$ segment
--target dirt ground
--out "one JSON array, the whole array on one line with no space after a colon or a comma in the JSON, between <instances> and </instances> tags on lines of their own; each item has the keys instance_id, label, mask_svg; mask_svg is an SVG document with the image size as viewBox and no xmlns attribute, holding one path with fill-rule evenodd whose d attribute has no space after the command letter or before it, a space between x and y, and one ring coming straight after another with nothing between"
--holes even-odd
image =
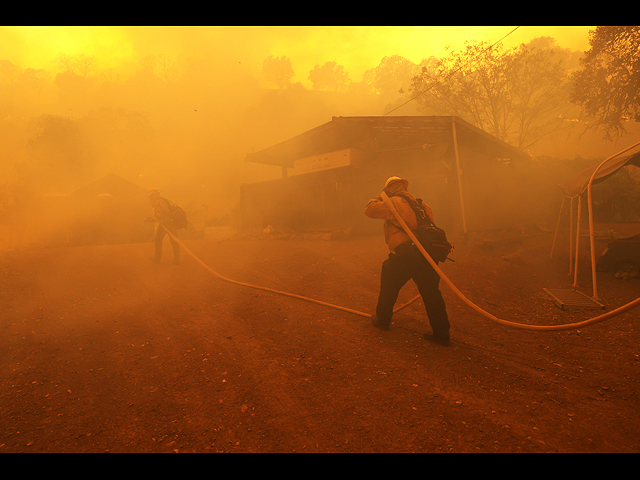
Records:
<instances>
[{"instance_id":1,"label":"dirt ground","mask_svg":"<svg viewBox=\"0 0 640 480\"><path fill-rule=\"evenodd\" d=\"M498 325L472 310L442 284L452 327L452 346L444 347L424 341L421 333L430 330L421 300L396 314L390 332L377 331L366 317L222 281L184 252L181 265L172 265L168 239L162 265L151 264L152 243L86 247L6 249L0 253L0 452L640 452L640 308L598 324L564 332L534 332ZM298 294L368 313L374 312L381 263L387 256L382 234L340 240L269 239L185 240L185 245L214 270L228 278ZM543 288L570 288L568 253L563 243L549 259L553 234L533 231L512 242L483 242L480 236L456 245L453 259L441 268L468 298L501 319L543 325L572 323L602 314L603 309L559 309ZM640 291L639 278L621 279L605 273L598 275L598 292L607 312L635 299ZM585 239L579 291L592 294ZM411 281L401 292L400 303L418 294Z\"/></svg>"}]
</instances>

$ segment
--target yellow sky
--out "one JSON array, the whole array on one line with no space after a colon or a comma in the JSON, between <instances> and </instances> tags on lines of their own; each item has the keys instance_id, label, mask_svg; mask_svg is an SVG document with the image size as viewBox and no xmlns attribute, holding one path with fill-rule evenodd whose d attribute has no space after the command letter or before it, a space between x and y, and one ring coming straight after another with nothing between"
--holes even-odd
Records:
<instances>
[{"instance_id":1,"label":"yellow sky","mask_svg":"<svg viewBox=\"0 0 640 480\"><path fill-rule=\"evenodd\" d=\"M378 65L384 56L400 55L416 63L431 55L441 56L446 45L461 46L465 40L480 40L494 42L513 30L516 26L441 26L267 27L38 27L0 27L0 60L8 60L23 67L40 68L55 70L53 60L60 52L72 55L83 54L95 56L99 69L114 69L126 74L138 66L138 60L146 55L162 55L177 59L205 59L221 66L242 64L252 75L259 76L262 60L269 55L290 57L296 73L295 81L308 83L308 73L315 65L334 60L345 67L352 80L358 81L364 71ZM596 27L568 26L522 26L504 41L505 47L510 47L539 36L553 36L561 47L584 51L588 49L588 31Z\"/></svg>"}]
</instances>

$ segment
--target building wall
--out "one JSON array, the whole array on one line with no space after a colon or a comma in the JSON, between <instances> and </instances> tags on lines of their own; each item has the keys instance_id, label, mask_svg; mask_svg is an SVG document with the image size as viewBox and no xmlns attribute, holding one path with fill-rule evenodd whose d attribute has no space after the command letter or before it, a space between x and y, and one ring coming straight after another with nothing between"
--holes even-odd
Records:
<instances>
[{"instance_id":1,"label":"building wall","mask_svg":"<svg viewBox=\"0 0 640 480\"><path fill-rule=\"evenodd\" d=\"M334 169L241 186L240 210L242 230L261 230L270 225L276 229L288 231L307 231L332 228L345 228L357 224L366 204L359 181L361 176L356 168L349 166Z\"/></svg>"},{"instance_id":2,"label":"building wall","mask_svg":"<svg viewBox=\"0 0 640 480\"><path fill-rule=\"evenodd\" d=\"M253 184L242 185L240 202L241 224L244 230L262 230L268 225L281 230L306 230L340 228L351 228L363 233L380 231L380 224L364 216L364 208L370 199L380 194L387 179L392 176L400 176L410 181L410 191L430 205L443 228L452 228L455 211L450 203L451 189L450 171L439 159L429 158L424 151L414 149L391 151L376 155L361 166L342 167Z\"/></svg>"}]
</instances>

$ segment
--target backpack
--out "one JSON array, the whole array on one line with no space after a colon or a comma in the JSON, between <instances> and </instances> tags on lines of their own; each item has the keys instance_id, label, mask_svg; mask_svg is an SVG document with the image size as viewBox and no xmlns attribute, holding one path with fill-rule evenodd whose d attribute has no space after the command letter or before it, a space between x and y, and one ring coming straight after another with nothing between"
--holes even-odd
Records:
<instances>
[{"instance_id":1,"label":"backpack","mask_svg":"<svg viewBox=\"0 0 640 480\"><path fill-rule=\"evenodd\" d=\"M179 206L166 199L163 200L166 200L169 206L169 214L173 223L177 229L183 229L187 227L188 223L186 212Z\"/></svg>"},{"instance_id":2,"label":"backpack","mask_svg":"<svg viewBox=\"0 0 640 480\"><path fill-rule=\"evenodd\" d=\"M404 197L415 212L418 226L414 233L416 237L433 260L440 262L444 262L448 259L454 261L448 257L454 247L448 240L445 231L432 223L422 206L423 202L418 198L415 202L410 198Z\"/></svg>"}]
</instances>

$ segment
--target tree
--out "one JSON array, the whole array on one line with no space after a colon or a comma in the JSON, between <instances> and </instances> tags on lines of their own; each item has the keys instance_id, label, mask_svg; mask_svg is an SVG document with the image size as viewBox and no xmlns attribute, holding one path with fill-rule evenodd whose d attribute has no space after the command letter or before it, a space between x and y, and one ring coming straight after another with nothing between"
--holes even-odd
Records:
<instances>
[{"instance_id":1,"label":"tree","mask_svg":"<svg viewBox=\"0 0 640 480\"><path fill-rule=\"evenodd\" d=\"M312 82L314 89L319 90L342 91L346 90L350 82L348 77L348 73L344 71L344 66L338 65L336 61L328 61L323 66L315 65L314 69L310 71L308 79Z\"/></svg>"},{"instance_id":2,"label":"tree","mask_svg":"<svg viewBox=\"0 0 640 480\"><path fill-rule=\"evenodd\" d=\"M160 55L157 60L157 66L159 67L160 71L159 75L162 80L167 83L174 78L176 74L176 70L175 61L169 58L164 55Z\"/></svg>"},{"instance_id":3,"label":"tree","mask_svg":"<svg viewBox=\"0 0 640 480\"><path fill-rule=\"evenodd\" d=\"M589 34L590 48L580 62L582 68L573 74L572 81L571 100L584 108L585 112L592 121L587 128L603 128L605 140L620 136L626 132L624 125L629 120L640 121L640 26L599 26Z\"/></svg>"},{"instance_id":4,"label":"tree","mask_svg":"<svg viewBox=\"0 0 640 480\"><path fill-rule=\"evenodd\" d=\"M68 54L63 53L59 53L57 57L55 58L54 62L58 67L60 69L64 72L73 72L75 67L75 61L74 57Z\"/></svg>"},{"instance_id":5,"label":"tree","mask_svg":"<svg viewBox=\"0 0 640 480\"><path fill-rule=\"evenodd\" d=\"M71 191L78 186L78 180L84 177L88 164L86 136L76 121L69 118L53 115L42 115L31 120L31 127L34 134L28 141L28 160L19 164L19 172L26 183L47 193L58 193L62 191Z\"/></svg>"},{"instance_id":6,"label":"tree","mask_svg":"<svg viewBox=\"0 0 640 480\"><path fill-rule=\"evenodd\" d=\"M142 71L149 75L153 75L157 64L157 58L152 55L146 55L140 59L140 63L142 68Z\"/></svg>"},{"instance_id":7,"label":"tree","mask_svg":"<svg viewBox=\"0 0 640 480\"><path fill-rule=\"evenodd\" d=\"M86 78L90 71L95 68L95 56L90 56L83 54L79 54L74 59L74 63L77 68L82 76Z\"/></svg>"},{"instance_id":8,"label":"tree","mask_svg":"<svg viewBox=\"0 0 640 480\"><path fill-rule=\"evenodd\" d=\"M292 79L295 74L290 59L284 56L280 57L269 56L263 61L262 74L267 81L274 84L279 88L283 88L290 85Z\"/></svg>"},{"instance_id":9,"label":"tree","mask_svg":"<svg viewBox=\"0 0 640 480\"><path fill-rule=\"evenodd\" d=\"M522 45L514 51L511 59L510 84L510 94L512 98L512 114L514 118L514 133L507 138L517 147L524 149L548 134L557 130L572 127L578 115L577 109L569 102L569 77L571 69L577 66L576 52L556 47L553 39L546 37L535 39L527 45Z\"/></svg>"},{"instance_id":10,"label":"tree","mask_svg":"<svg viewBox=\"0 0 640 480\"><path fill-rule=\"evenodd\" d=\"M523 45L505 51L499 43L491 48L484 42L467 42L461 51L451 51L447 57L438 60L432 59L421 65L423 71L413 78L412 91L424 114L459 116L496 137L521 149L525 149L544 136L564 126L573 126L572 122L565 122L573 114L567 91L568 67L568 52L555 47L552 38L546 41Z\"/></svg>"},{"instance_id":11,"label":"tree","mask_svg":"<svg viewBox=\"0 0 640 480\"><path fill-rule=\"evenodd\" d=\"M363 73L363 80L370 88L374 92L380 94L395 94L402 93L410 87L413 77L419 73L419 67L408 59L398 55L394 55L390 57L384 57L378 66Z\"/></svg>"},{"instance_id":12,"label":"tree","mask_svg":"<svg viewBox=\"0 0 640 480\"><path fill-rule=\"evenodd\" d=\"M95 57L84 54L75 55L71 55L64 53L59 53L54 60L54 62L63 73L70 72L76 73L77 72L86 78L89 72L95 68Z\"/></svg>"},{"instance_id":13,"label":"tree","mask_svg":"<svg viewBox=\"0 0 640 480\"><path fill-rule=\"evenodd\" d=\"M39 103L41 99L41 93L46 86L49 75L45 70L28 68L21 70L21 68L6 60L0 60L0 114L2 119L8 114L16 114L19 112L20 117L27 116L27 113Z\"/></svg>"}]
</instances>

